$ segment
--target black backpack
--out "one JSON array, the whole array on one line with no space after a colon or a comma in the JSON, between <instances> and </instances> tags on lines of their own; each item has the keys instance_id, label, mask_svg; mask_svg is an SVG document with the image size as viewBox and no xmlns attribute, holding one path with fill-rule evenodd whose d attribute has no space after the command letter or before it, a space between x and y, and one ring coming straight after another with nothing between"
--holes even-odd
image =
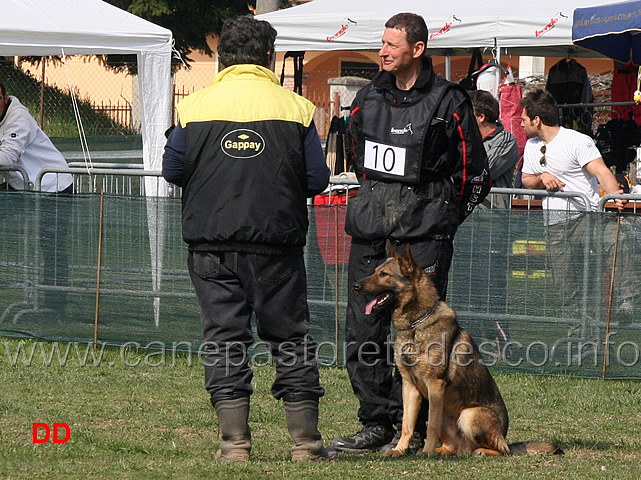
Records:
<instances>
[{"instance_id":1,"label":"black backpack","mask_svg":"<svg viewBox=\"0 0 641 480\"><path fill-rule=\"evenodd\" d=\"M483 64L482 54L480 48L475 48L473 51L469 67L467 76L461 80L458 84L468 91L473 91L477 90L476 83L476 79L474 76L474 72L481 68Z\"/></svg>"}]
</instances>

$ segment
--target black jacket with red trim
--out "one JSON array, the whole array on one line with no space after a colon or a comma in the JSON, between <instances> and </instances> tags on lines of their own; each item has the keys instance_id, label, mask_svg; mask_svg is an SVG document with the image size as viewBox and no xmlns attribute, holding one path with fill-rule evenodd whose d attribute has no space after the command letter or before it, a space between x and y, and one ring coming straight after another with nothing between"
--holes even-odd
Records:
<instances>
[{"instance_id":1,"label":"black jacket with red trim","mask_svg":"<svg viewBox=\"0 0 641 480\"><path fill-rule=\"evenodd\" d=\"M395 84L395 76L383 70L376 75L372 82L359 91L352 105L349 133L352 144L354 168L361 187L357 196L350 200L347 209L345 232L356 238L364 240L379 240L387 238L401 242L453 238L459 225L488 194L491 184L487 157L468 95L462 88L439 77L434 73L430 59L425 57L424 67L415 84L409 91L399 90ZM404 122L412 119L432 118L423 140L422 155L417 154L415 149L407 149L406 170L420 171L419 177L393 179L371 173L365 166L366 139L371 150L371 145L395 145L399 128L388 118L381 118L382 114L398 117ZM381 102L385 102L385 108L365 108ZM429 94L435 89L444 90L442 95ZM412 164L419 164L415 169Z\"/></svg>"}]
</instances>

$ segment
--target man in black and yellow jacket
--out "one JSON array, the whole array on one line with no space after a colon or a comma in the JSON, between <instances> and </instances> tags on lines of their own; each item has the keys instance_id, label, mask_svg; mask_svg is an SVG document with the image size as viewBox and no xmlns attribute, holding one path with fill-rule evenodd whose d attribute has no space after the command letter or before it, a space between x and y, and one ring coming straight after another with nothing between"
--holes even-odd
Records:
<instances>
[{"instance_id":1,"label":"man in black and yellow jacket","mask_svg":"<svg viewBox=\"0 0 641 480\"><path fill-rule=\"evenodd\" d=\"M227 20L223 27L218 48L219 60L226 68L217 75L210 86L190 96L178 105L179 123L169 136L163 159L163 177L183 188L182 209L182 235L189 248L188 268L200 305L205 344L205 384L218 415L221 443L217 458L229 461L249 460L251 438L248 419L252 374L248 350L254 340L250 321L252 313L256 314L258 335L268 344L276 365L276 377L272 387L273 396L284 401L288 429L294 440L291 457L295 460L334 459L337 452L325 448L317 428L319 399L325 392L320 385L316 357L317 343L308 335L309 313L306 297L306 278L303 253L308 225L306 199L324 190L328 183L329 174L313 119L315 105L302 97L281 87L274 73L269 68L277 32L267 23L248 16Z\"/></svg>"}]
</instances>

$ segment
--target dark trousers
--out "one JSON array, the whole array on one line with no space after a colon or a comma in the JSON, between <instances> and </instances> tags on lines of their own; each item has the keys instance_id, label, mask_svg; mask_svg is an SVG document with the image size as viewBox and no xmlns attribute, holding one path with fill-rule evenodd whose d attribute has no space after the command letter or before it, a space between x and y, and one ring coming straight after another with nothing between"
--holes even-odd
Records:
<instances>
[{"instance_id":1,"label":"dark trousers","mask_svg":"<svg viewBox=\"0 0 641 480\"><path fill-rule=\"evenodd\" d=\"M249 348L254 341L251 325L252 312L256 314L257 333L276 365L276 376L272 386L272 395L277 399L292 401L320 398L325 392L320 385L317 364L317 343L308 335L309 317L305 266L302 254L293 256L263 255L235 252L200 252L190 251L188 259L189 272L199 301L204 339L205 386L214 404L220 400L249 396L252 392L253 366L267 363L264 347L254 358L250 357Z\"/></svg>"},{"instance_id":2,"label":"dark trousers","mask_svg":"<svg viewBox=\"0 0 641 480\"><path fill-rule=\"evenodd\" d=\"M73 183L65 189L55 193L39 194L34 199L34 211L38 213L36 235L42 257L43 270L42 285L47 286L65 287L69 286L69 270L67 248L69 234L73 212L73 204L71 196L74 192ZM43 307L52 311L59 321L64 319L67 302L67 292L52 289L44 291ZM5 182L0 185L0 191L17 191Z\"/></svg>"},{"instance_id":3,"label":"dark trousers","mask_svg":"<svg viewBox=\"0 0 641 480\"><path fill-rule=\"evenodd\" d=\"M73 194L73 184L63 191L38 198L40 208L38 241L43 257L44 271L42 284L48 286L69 286L69 270L67 246L73 211L73 206L71 194ZM53 310L60 320L64 318L67 301L67 293L60 291L44 291L44 308Z\"/></svg>"},{"instance_id":4,"label":"dark trousers","mask_svg":"<svg viewBox=\"0 0 641 480\"><path fill-rule=\"evenodd\" d=\"M360 402L358 414L359 420L365 425L401 426L402 420L402 394L400 373L394 369L393 344L391 334L391 309L375 311L370 315L365 315L365 307L369 298L354 291L351 287L356 281L372 274L377 266L384 262L387 257L384 240L375 242L352 239L348 277L349 286L346 320L346 364L354 392ZM411 251L418 265L427 271L434 283L441 298L445 298L449 270L453 253L453 244L451 240L433 240L412 244ZM427 417L427 400L422 403L421 413L417 422L417 431L424 434ZM403 245L398 245L399 252Z\"/></svg>"}]
</instances>

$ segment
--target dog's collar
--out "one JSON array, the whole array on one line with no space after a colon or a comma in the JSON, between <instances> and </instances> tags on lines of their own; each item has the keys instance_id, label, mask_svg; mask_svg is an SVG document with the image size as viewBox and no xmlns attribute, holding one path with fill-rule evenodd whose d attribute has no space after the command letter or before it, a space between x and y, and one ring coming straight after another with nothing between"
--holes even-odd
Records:
<instances>
[{"instance_id":1,"label":"dog's collar","mask_svg":"<svg viewBox=\"0 0 641 480\"><path fill-rule=\"evenodd\" d=\"M412 322L408 328L402 329L396 329L399 331L404 331L411 330L415 328L423 323L435 312L439 305L440 305L441 301L438 301L432 308L420 317L413 322Z\"/></svg>"}]
</instances>

